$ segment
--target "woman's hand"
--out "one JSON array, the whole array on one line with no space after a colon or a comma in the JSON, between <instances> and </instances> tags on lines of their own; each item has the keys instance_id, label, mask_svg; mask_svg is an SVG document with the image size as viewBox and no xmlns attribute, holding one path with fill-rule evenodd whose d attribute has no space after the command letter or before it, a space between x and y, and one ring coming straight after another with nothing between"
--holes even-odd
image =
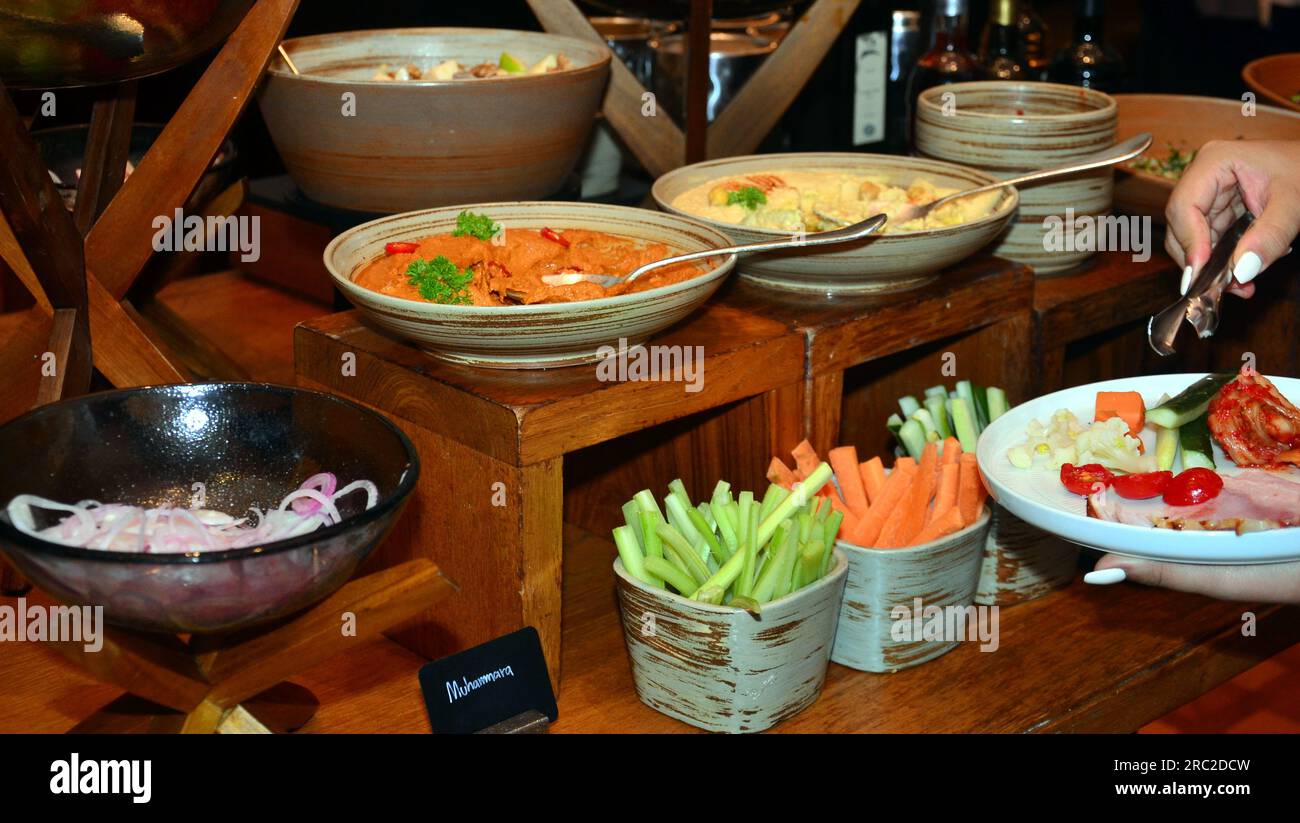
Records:
<instances>
[{"instance_id":1,"label":"woman's hand","mask_svg":"<svg viewBox=\"0 0 1300 823\"><path fill-rule=\"evenodd\" d=\"M1300 230L1300 142L1232 140L1207 142L1198 152L1171 194L1166 210L1167 223L1166 250L1184 270L1181 290L1185 294L1194 276L1209 259L1212 246L1246 208L1257 217L1241 239L1232 255L1234 282L1231 291L1245 298L1254 294L1253 278L1287 252Z\"/></svg>"},{"instance_id":2,"label":"woman's hand","mask_svg":"<svg viewBox=\"0 0 1300 823\"><path fill-rule=\"evenodd\" d=\"M1086 582L1113 583L1125 579L1144 584L1204 595L1224 600L1300 604L1300 563L1294 562L1263 565L1236 565L1220 566L1180 564L1151 561L1108 554L1099 559L1094 572L1084 577ZM1124 570L1122 575L1114 571L1098 575L1107 570Z\"/></svg>"}]
</instances>

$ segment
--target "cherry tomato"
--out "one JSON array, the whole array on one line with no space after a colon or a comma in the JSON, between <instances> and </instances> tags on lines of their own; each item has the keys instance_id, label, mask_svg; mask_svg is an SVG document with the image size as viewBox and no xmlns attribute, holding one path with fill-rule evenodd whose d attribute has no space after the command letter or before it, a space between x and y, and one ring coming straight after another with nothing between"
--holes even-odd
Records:
<instances>
[{"instance_id":1,"label":"cherry tomato","mask_svg":"<svg viewBox=\"0 0 1300 823\"><path fill-rule=\"evenodd\" d=\"M1219 475L1210 469L1198 467L1186 470L1174 477L1166 487L1163 493L1163 501L1172 506L1188 506L1201 504L1217 497L1223 488L1223 480Z\"/></svg>"},{"instance_id":2,"label":"cherry tomato","mask_svg":"<svg viewBox=\"0 0 1300 823\"><path fill-rule=\"evenodd\" d=\"M566 248L569 248L571 244L568 240L553 230L548 228L544 228L540 231L540 235L544 238L550 240L559 244Z\"/></svg>"},{"instance_id":3,"label":"cherry tomato","mask_svg":"<svg viewBox=\"0 0 1300 823\"><path fill-rule=\"evenodd\" d=\"M385 245L385 253L389 255L409 253L415 253L419 247L417 243L411 242L390 242Z\"/></svg>"},{"instance_id":4,"label":"cherry tomato","mask_svg":"<svg viewBox=\"0 0 1300 823\"><path fill-rule=\"evenodd\" d=\"M1115 478L1114 474L1100 464L1089 464L1081 466L1066 463L1061 467L1060 478L1062 483L1070 492L1083 496L1087 496L1099 490L1098 485L1102 488L1109 487Z\"/></svg>"},{"instance_id":5,"label":"cherry tomato","mask_svg":"<svg viewBox=\"0 0 1300 823\"><path fill-rule=\"evenodd\" d=\"M1172 471L1159 471L1115 476L1111 486L1119 496L1129 499L1147 499L1161 496L1173 477Z\"/></svg>"}]
</instances>

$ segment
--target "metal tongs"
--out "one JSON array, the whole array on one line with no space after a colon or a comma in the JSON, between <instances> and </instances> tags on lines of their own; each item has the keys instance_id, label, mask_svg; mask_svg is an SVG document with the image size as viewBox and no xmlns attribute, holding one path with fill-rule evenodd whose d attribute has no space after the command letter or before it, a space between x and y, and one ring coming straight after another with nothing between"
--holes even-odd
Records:
<instances>
[{"instance_id":1,"label":"metal tongs","mask_svg":"<svg viewBox=\"0 0 1300 823\"><path fill-rule=\"evenodd\" d=\"M1148 340L1153 349L1162 356L1172 355L1175 351L1174 344L1184 318L1195 328L1200 339L1213 336L1219 323L1220 302L1232 279L1231 257L1236 246L1255 218L1247 210L1219 240L1210 257L1190 285L1186 295L1150 319L1148 327Z\"/></svg>"}]
</instances>

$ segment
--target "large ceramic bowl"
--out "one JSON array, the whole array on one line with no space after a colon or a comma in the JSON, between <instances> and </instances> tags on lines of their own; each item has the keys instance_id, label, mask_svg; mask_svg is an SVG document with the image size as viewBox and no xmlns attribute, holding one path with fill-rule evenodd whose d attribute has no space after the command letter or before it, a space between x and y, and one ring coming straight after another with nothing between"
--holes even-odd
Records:
<instances>
[{"instance_id":1,"label":"large ceramic bowl","mask_svg":"<svg viewBox=\"0 0 1300 823\"><path fill-rule=\"evenodd\" d=\"M915 132L917 151L927 156L975 167L1001 178L1060 165L1113 146L1116 141L1116 104L1108 94L1078 87L1036 82L981 81L937 86L918 95ZM1077 267L1095 252L1088 249L1074 250L1074 243L1061 248L1046 235L1051 230L1046 218L1087 217L1108 214L1112 204L1112 170L1103 169L1052 182L1021 187L1019 214L1009 233L991 250L996 254L1032 266L1039 275L1057 273Z\"/></svg>"},{"instance_id":2,"label":"large ceramic bowl","mask_svg":"<svg viewBox=\"0 0 1300 823\"><path fill-rule=\"evenodd\" d=\"M1000 234L1017 210L1018 194L1010 188L994 212L980 219L948 228L878 235L856 243L745 256L739 263L741 275L770 287L833 294L871 293L905 290L932 280L938 271L973 254ZM690 217L671 204L685 191L719 178L784 169L887 176L892 184L906 186L919 176L941 187L964 189L995 182L995 178L978 170L922 158L856 153L790 153L746 156L707 161L677 169L657 179L651 193L663 211ZM694 217L741 243L762 242L788 234L781 231L741 226Z\"/></svg>"},{"instance_id":3,"label":"large ceramic bowl","mask_svg":"<svg viewBox=\"0 0 1300 823\"><path fill-rule=\"evenodd\" d=\"M58 88L119 82L173 69L219 44L236 28L253 4L253 0L97 0L93 2L61 2L57 0L11 0L0 4L0 79L11 88Z\"/></svg>"},{"instance_id":4,"label":"large ceramic bowl","mask_svg":"<svg viewBox=\"0 0 1300 823\"><path fill-rule=\"evenodd\" d=\"M1195 151L1210 140L1272 139L1300 140L1300 113L1264 105L1247 109L1240 100L1182 95L1123 94L1115 96L1119 112L1117 139L1122 141L1142 132L1151 132L1154 141L1143 157L1164 159L1174 147L1185 154ZM1127 213L1149 216L1162 224L1167 201L1176 181L1153 173L1137 170L1128 164L1117 170L1115 188L1115 205Z\"/></svg>"},{"instance_id":5,"label":"large ceramic bowl","mask_svg":"<svg viewBox=\"0 0 1300 823\"><path fill-rule=\"evenodd\" d=\"M1300 95L1300 52L1292 52L1264 57L1250 62L1243 68L1242 75L1244 81L1251 89L1274 105L1294 111L1300 112L1300 102L1296 102Z\"/></svg>"},{"instance_id":6,"label":"large ceramic bowl","mask_svg":"<svg viewBox=\"0 0 1300 823\"><path fill-rule=\"evenodd\" d=\"M129 628L171 633L232 631L277 619L318 602L343 584L394 524L418 476L419 460L409 439L382 416L336 397L302 389L249 382L145 387L94 394L41 407L0 427L0 455L13 470L0 472L0 549L32 583L69 605L102 606L106 622ZM203 483L206 507L238 515L255 506L266 511L314 474L333 471L343 483L366 478L378 487L377 505L365 510L363 494L340 499L341 522L305 535L251 547L192 554L133 553L64 546L32 537L12 525L5 510L15 496L26 493L69 504L88 499L148 506L190 506L195 483Z\"/></svg>"},{"instance_id":7,"label":"large ceramic bowl","mask_svg":"<svg viewBox=\"0 0 1300 823\"><path fill-rule=\"evenodd\" d=\"M293 39L283 44L301 73L295 76L279 57L270 66L258 100L274 142L292 178L307 196L326 205L375 213L392 213L464 202L541 198L554 194L572 172L593 125L609 74L610 51L602 44L543 33L489 29L428 28L345 32ZM531 65L550 53L565 54L575 67L547 74L446 81L372 81L380 64L428 66L449 58L468 65L497 60L504 51Z\"/></svg>"},{"instance_id":8,"label":"large ceramic bowl","mask_svg":"<svg viewBox=\"0 0 1300 823\"><path fill-rule=\"evenodd\" d=\"M372 323L443 358L459 363L500 368L545 368L597 361L602 346L617 346L622 338L632 347L687 316L712 295L735 264L734 256L705 260L714 264L706 273L686 281L639 292L577 302L490 307L443 305L388 296L355 284L353 276L384 253L385 243L414 240L454 230L458 213L466 209L485 214L506 228L589 229L649 243L662 243L677 251L699 251L729 245L726 236L696 221L641 209L585 203L526 202L469 205L429 210L381 218L346 231L327 246L323 259L337 287Z\"/></svg>"}]
</instances>

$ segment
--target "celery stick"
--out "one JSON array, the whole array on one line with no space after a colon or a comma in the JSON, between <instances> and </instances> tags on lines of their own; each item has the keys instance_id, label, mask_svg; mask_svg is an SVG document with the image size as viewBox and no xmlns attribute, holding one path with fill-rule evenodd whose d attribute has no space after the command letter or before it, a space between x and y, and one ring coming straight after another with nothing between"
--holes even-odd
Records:
<instances>
[{"instance_id":1,"label":"celery stick","mask_svg":"<svg viewBox=\"0 0 1300 823\"><path fill-rule=\"evenodd\" d=\"M794 491L786 496L773 511L761 520L756 542L761 546L767 543L778 524L782 522L811 499L829 482L833 472L829 464L823 462L803 481L796 485Z\"/></svg>"},{"instance_id":2,"label":"celery stick","mask_svg":"<svg viewBox=\"0 0 1300 823\"><path fill-rule=\"evenodd\" d=\"M898 401L903 417L907 418L912 416L920 406L919 401L914 396L910 396L901 397Z\"/></svg>"},{"instance_id":3,"label":"celery stick","mask_svg":"<svg viewBox=\"0 0 1300 823\"><path fill-rule=\"evenodd\" d=\"M945 399L937 396L926 397L925 406L930 415L941 438L946 438L953 435L946 408Z\"/></svg>"},{"instance_id":4,"label":"celery stick","mask_svg":"<svg viewBox=\"0 0 1300 823\"><path fill-rule=\"evenodd\" d=\"M747 526L743 550L746 554L741 580L737 585L736 594L741 597L747 597L751 595L757 575L758 557L759 546L756 541L758 531L759 513L758 508L751 506L749 522ZM740 587L743 582L743 588Z\"/></svg>"},{"instance_id":5,"label":"celery stick","mask_svg":"<svg viewBox=\"0 0 1300 823\"><path fill-rule=\"evenodd\" d=\"M779 546L774 543L768 548L768 556L751 593L751 597L761 603L767 602L773 598L780 575L780 570L785 568L785 557L794 553L794 542L797 538L797 531L792 524L786 533L786 537ZM789 577L787 569L786 576L787 585Z\"/></svg>"},{"instance_id":6,"label":"celery stick","mask_svg":"<svg viewBox=\"0 0 1300 823\"><path fill-rule=\"evenodd\" d=\"M635 500L631 500L623 505L622 510L625 520L626 525L632 529L637 539L639 545L644 552L646 544L640 521L640 509Z\"/></svg>"},{"instance_id":7,"label":"celery stick","mask_svg":"<svg viewBox=\"0 0 1300 823\"><path fill-rule=\"evenodd\" d=\"M800 545L807 542L811 538L815 524L814 517L808 513L801 513L798 515L799 533L799 541Z\"/></svg>"},{"instance_id":8,"label":"celery stick","mask_svg":"<svg viewBox=\"0 0 1300 823\"><path fill-rule=\"evenodd\" d=\"M708 568L699 555L680 532L669 524L661 523L655 527L663 542L664 548L674 552L682 565L700 585L711 576Z\"/></svg>"},{"instance_id":9,"label":"celery stick","mask_svg":"<svg viewBox=\"0 0 1300 823\"><path fill-rule=\"evenodd\" d=\"M714 489L710 499L715 507L720 502L724 503L730 501L731 498L730 485L727 481L719 480Z\"/></svg>"},{"instance_id":10,"label":"celery stick","mask_svg":"<svg viewBox=\"0 0 1300 823\"><path fill-rule=\"evenodd\" d=\"M647 573L652 573L662 578L680 594L685 597L690 598L696 594L698 587L692 577L661 557L646 557L644 563Z\"/></svg>"},{"instance_id":11,"label":"celery stick","mask_svg":"<svg viewBox=\"0 0 1300 823\"><path fill-rule=\"evenodd\" d=\"M688 510L694 511L693 506L683 504L678 496L670 494L664 498L665 507L667 511L669 524L679 531L692 547L698 547L702 545L703 539L688 514Z\"/></svg>"},{"instance_id":12,"label":"celery stick","mask_svg":"<svg viewBox=\"0 0 1300 823\"><path fill-rule=\"evenodd\" d=\"M719 503L715 501L712 507L712 512L716 521L718 531L729 553L733 553L738 550L739 544L736 529L736 523L733 517L733 504Z\"/></svg>"},{"instance_id":13,"label":"celery stick","mask_svg":"<svg viewBox=\"0 0 1300 823\"><path fill-rule=\"evenodd\" d=\"M634 500L642 511L646 511L654 513L658 522L666 522L663 514L654 496L648 489L644 489L634 495Z\"/></svg>"},{"instance_id":14,"label":"celery stick","mask_svg":"<svg viewBox=\"0 0 1300 823\"><path fill-rule=\"evenodd\" d=\"M696 600L717 604L721 603L726 592L736 581L743 569L745 558L743 553L737 552L711 577L700 587L695 596Z\"/></svg>"},{"instance_id":15,"label":"celery stick","mask_svg":"<svg viewBox=\"0 0 1300 823\"><path fill-rule=\"evenodd\" d=\"M726 563L731 555L723 547L706 522L703 516L698 510L692 508L687 510L687 514L698 531L716 562L720 564Z\"/></svg>"},{"instance_id":16,"label":"celery stick","mask_svg":"<svg viewBox=\"0 0 1300 823\"><path fill-rule=\"evenodd\" d=\"M987 387L987 396L989 419L990 423L1005 414L1009 409L1007 398L1003 389L996 387Z\"/></svg>"},{"instance_id":17,"label":"celery stick","mask_svg":"<svg viewBox=\"0 0 1300 823\"><path fill-rule=\"evenodd\" d=\"M820 578L825 545L820 539L812 539L806 544L799 556L794 579L792 581L791 591L796 591Z\"/></svg>"},{"instance_id":18,"label":"celery stick","mask_svg":"<svg viewBox=\"0 0 1300 823\"><path fill-rule=\"evenodd\" d=\"M779 556L780 562L775 572L775 581L770 600L777 600L790 592L790 587L800 552L801 543L799 538L800 532L798 528L793 528L787 537L785 548Z\"/></svg>"},{"instance_id":19,"label":"celery stick","mask_svg":"<svg viewBox=\"0 0 1300 823\"><path fill-rule=\"evenodd\" d=\"M751 598L743 596L736 596L729 603L732 607L745 610L750 613L753 617L757 618L761 616L761 605L756 601Z\"/></svg>"},{"instance_id":20,"label":"celery stick","mask_svg":"<svg viewBox=\"0 0 1300 823\"><path fill-rule=\"evenodd\" d=\"M964 452L975 452L978 438L978 432L975 426L975 420L968 402L965 398L960 397L950 400L950 408L957 436Z\"/></svg>"},{"instance_id":21,"label":"celery stick","mask_svg":"<svg viewBox=\"0 0 1300 823\"><path fill-rule=\"evenodd\" d=\"M936 385L926 389L924 393L926 399L937 396L942 399L947 399L948 395L948 391L945 385Z\"/></svg>"},{"instance_id":22,"label":"celery stick","mask_svg":"<svg viewBox=\"0 0 1300 823\"><path fill-rule=\"evenodd\" d=\"M695 508L703 517L707 527L711 530L716 532L717 528L716 523L716 519L712 511L710 503L706 502L701 502Z\"/></svg>"},{"instance_id":23,"label":"celery stick","mask_svg":"<svg viewBox=\"0 0 1300 823\"><path fill-rule=\"evenodd\" d=\"M832 545L838 540L838 533L844 518L844 513L839 511L833 511L822 525L822 536L823 542Z\"/></svg>"},{"instance_id":24,"label":"celery stick","mask_svg":"<svg viewBox=\"0 0 1300 823\"><path fill-rule=\"evenodd\" d=\"M824 576L829 572L833 557L836 542L832 539L822 541L824 546L820 563L820 573L818 577Z\"/></svg>"},{"instance_id":25,"label":"celery stick","mask_svg":"<svg viewBox=\"0 0 1300 823\"><path fill-rule=\"evenodd\" d=\"M621 526L613 529L613 538L624 567L631 576L647 584L651 584L651 579L647 574L644 564L644 556L636 540L633 530L628 526Z\"/></svg>"},{"instance_id":26,"label":"celery stick","mask_svg":"<svg viewBox=\"0 0 1300 823\"><path fill-rule=\"evenodd\" d=\"M972 382L968 380L957 381L955 387L957 396L967 400L968 403L973 403L974 393Z\"/></svg>"},{"instance_id":27,"label":"celery stick","mask_svg":"<svg viewBox=\"0 0 1300 823\"><path fill-rule=\"evenodd\" d=\"M916 420L908 419L900 430L899 437L910 456L917 460L921 458L927 440L923 427Z\"/></svg>"},{"instance_id":28,"label":"celery stick","mask_svg":"<svg viewBox=\"0 0 1300 823\"><path fill-rule=\"evenodd\" d=\"M765 494L760 507L760 520L765 520L769 514L783 502L789 496L790 492L782 487L772 483Z\"/></svg>"},{"instance_id":29,"label":"celery stick","mask_svg":"<svg viewBox=\"0 0 1300 823\"><path fill-rule=\"evenodd\" d=\"M750 491L744 491L738 496L737 511L737 535L738 541L743 542L748 531L751 514L751 509L755 509L754 504L753 493Z\"/></svg>"},{"instance_id":30,"label":"celery stick","mask_svg":"<svg viewBox=\"0 0 1300 823\"><path fill-rule=\"evenodd\" d=\"M668 486L670 494L674 497L677 498L684 508L690 508L694 506L680 478L669 482Z\"/></svg>"},{"instance_id":31,"label":"celery stick","mask_svg":"<svg viewBox=\"0 0 1300 823\"><path fill-rule=\"evenodd\" d=\"M664 558L662 540L656 531L657 520L654 512L638 511L638 526L643 536L643 550L646 558ZM658 586L663 587L662 576L654 574L647 569L647 573L658 580Z\"/></svg>"}]
</instances>

